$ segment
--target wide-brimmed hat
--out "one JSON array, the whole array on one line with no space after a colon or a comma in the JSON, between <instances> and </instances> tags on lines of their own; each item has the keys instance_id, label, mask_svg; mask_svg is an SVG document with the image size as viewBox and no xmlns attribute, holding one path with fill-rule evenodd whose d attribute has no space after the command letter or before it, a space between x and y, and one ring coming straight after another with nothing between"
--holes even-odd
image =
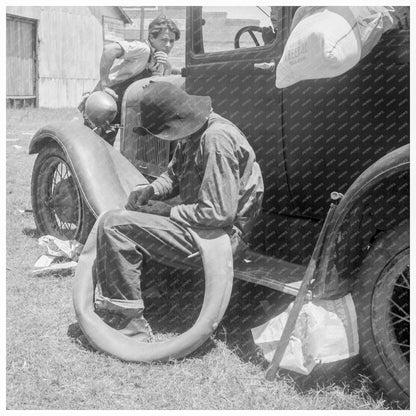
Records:
<instances>
[{"instance_id":1,"label":"wide-brimmed hat","mask_svg":"<svg viewBox=\"0 0 416 416\"><path fill-rule=\"evenodd\" d=\"M207 96L188 95L185 91L168 82L153 82L144 88L140 108L141 125L133 130L140 135L146 135L150 134L160 139L172 141L184 138L196 132L204 126L208 119L211 109L211 98Z\"/></svg>"}]
</instances>

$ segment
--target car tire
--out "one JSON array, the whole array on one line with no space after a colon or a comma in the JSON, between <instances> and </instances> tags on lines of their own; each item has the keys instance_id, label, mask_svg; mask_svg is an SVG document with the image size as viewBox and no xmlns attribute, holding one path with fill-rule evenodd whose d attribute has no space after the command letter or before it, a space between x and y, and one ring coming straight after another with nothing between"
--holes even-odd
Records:
<instances>
[{"instance_id":1,"label":"car tire","mask_svg":"<svg viewBox=\"0 0 416 416\"><path fill-rule=\"evenodd\" d=\"M393 229L381 235L373 246L364 260L354 287L353 294L357 312L360 343L360 352L365 367L371 375L378 387L391 402L395 402L401 407L407 408L409 404L410 386L410 278L409 269L410 258L409 241L409 221L404 221Z\"/></svg>"},{"instance_id":2,"label":"car tire","mask_svg":"<svg viewBox=\"0 0 416 416\"><path fill-rule=\"evenodd\" d=\"M95 221L94 217L83 198L63 151L57 144L52 143L41 149L35 161L32 173L31 190L32 206L36 225L41 235L52 235L63 240L76 240L84 244Z\"/></svg>"}]
</instances>

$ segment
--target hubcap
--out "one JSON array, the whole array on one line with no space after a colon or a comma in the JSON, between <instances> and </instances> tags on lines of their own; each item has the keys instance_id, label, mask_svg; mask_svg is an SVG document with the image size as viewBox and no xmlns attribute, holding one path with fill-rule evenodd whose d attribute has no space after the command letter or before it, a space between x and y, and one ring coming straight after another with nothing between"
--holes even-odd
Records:
<instances>
[{"instance_id":1,"label":"hubcap","mask_svg":"<svg viewBox=\"0 0 416 416\"><path fill-rule=\"evenodd\" d=\"M53 192L52 198L54 210L56 215L64 222L69 223L76 223L77 219L78 210L77 201L78 196L77 191L74 185L72 177L67 178L63 179L55 185Z\"/></svg>"},{"instance_id":2,"label":"hubcap","mask_svg":"<svg viewBox=\"0 0 416 416\"><path fill-rule=\"evenodd\" d=\"M48 189L48 197L44 204L49 211L54 223L54 227L63 235L70 240L75 237L76 230L79 228L81 220L81 199L70 170L68 166L62 159L55 157L51 162L51 171Z\"/></svg>"}]
</instances>

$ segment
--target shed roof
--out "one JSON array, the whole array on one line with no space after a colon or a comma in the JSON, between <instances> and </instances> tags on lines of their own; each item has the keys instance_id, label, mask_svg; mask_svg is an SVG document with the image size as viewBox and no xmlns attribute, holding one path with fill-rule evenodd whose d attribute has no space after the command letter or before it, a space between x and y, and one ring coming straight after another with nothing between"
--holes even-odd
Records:
<instances>
[{"instance_id":1,"label":"shed roof","mask_svg":"<svg viewBox=\"0 0 416 416\"><path fill-rule=\"evenodd\" d=\"M123 19L125 23L127 23L131 24L132 22L132 20L130 18L123 9L122 7L115 7Z\"/></svg>"}]
</instances>

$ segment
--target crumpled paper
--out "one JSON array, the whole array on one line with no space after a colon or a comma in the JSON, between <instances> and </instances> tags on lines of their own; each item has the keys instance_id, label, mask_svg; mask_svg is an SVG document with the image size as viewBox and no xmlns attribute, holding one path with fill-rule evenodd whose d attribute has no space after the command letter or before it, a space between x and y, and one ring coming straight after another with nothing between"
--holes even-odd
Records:
<instances>
[{"instance_id":1,"label":"crumpled paper","mask_svg":"<svg viewBox=\"0 0 416 416\"><path fill-rule=\"evenodd\" d=\"M57 257L67 257L75 261L77 261L84 245L75 240L61 240L53 236L49 235L44 236L40 237L38 241L39 245L46 248L49 255Z\"/></svg>"},{"instance_id":2,"label":"crumpled paper","mask_svg":"<svg viewBox=\"0 0 416 416\"><path fill-rule=\"evenodd\" d=\"M302 374L308 375L318 363L329 363L355 356L359 353L359 344L356 312L352 297L349 293L345 297L333 300L314 300L304 304L299 315L293 332L279 367ZM267 322L251 330L254 341L261 349L266 360L271 362L287 321L289 313L293 306L293 301L285 311Z\"/></svg>"},{"instance_id":3,"label":"crumpled paper","mask_svg":"<svg viewBox=\"0 0 416 416\"><path fill-rule=\"evenodd\" d=\"M75 268L79 257L83 248L82 244L75 240L62 240L50 235L46 235L39 238L38 242L40 246L45 248L47 253L41 256L36 262L33 269L34 273L53 271L57 271Z\"/></svg>"}]
</instances>

